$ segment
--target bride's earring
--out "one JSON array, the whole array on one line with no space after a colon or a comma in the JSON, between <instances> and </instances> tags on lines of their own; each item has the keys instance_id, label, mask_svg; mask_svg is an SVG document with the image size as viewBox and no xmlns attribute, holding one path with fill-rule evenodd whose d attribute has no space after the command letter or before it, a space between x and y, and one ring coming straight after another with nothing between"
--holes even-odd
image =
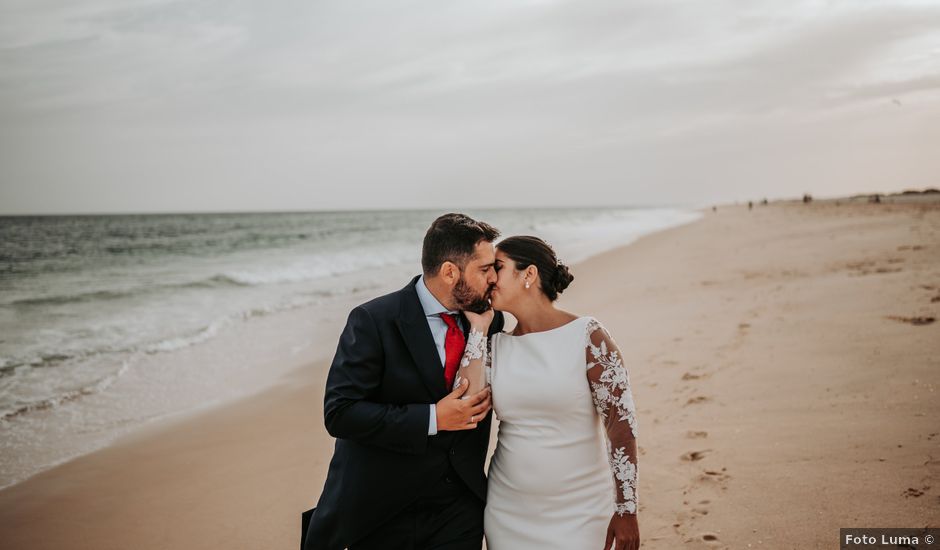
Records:
<instances>
[{"instance_id":1,"label":"bride's earring","mask_svg":"<svg viewBox=\"0 0 940 550\"><path fill-rule=\"evenodd\" d=\"M525 287L526 289L530 288L530 284L529 281L526 281L525 283Z\"/></svg>"}]
</instances>

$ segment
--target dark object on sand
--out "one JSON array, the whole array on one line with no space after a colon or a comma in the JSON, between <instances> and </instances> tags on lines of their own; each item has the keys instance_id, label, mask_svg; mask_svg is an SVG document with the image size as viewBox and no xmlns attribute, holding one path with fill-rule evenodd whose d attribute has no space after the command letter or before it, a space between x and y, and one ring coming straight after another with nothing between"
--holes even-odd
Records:
<instances>
[{"instance_id":1,"label":"dark object on sand","mask_svg":"<svg viewBox=\"0 0 940 550\"><path fill-rule=\"evenodd\" d=\"M917 326L928 325L934 322L936 318L929 316L906 317L900 316L895 316L887 316L888 319L894 320L906 323Z\"/></svg>"},{"instance_id":2,"label":"dark object on sand","mask_svg":"<svg viewBox=\"0 0 940 550\"><path fill-rule=\"evenodd\" d=\"M317 507L315 507L302 513L302 530L300 542L301 542L301 550L304 550L307 533L309 524L312 516Z\"/></svg>"},{"instance_id":3,"label":"dark object on sand","mask_svg":"<svg viewBox=\"0 0 940 550\"><path fill-rule=\"evenodd\" d=\"M810 203L812 200L812 198L810 194L804 194L802 198L802 202L805 203Z\"/></svg>"},{"instance_id":4,"label":"dark object on sand","mask_svg":"<svg viewBox=\"0 0 940 550\"><path fill-rule=\"evenodd\" d=\"M881 203L881 195L879 194L869 195L869 203Z\"/></svg>"}]
</instances>

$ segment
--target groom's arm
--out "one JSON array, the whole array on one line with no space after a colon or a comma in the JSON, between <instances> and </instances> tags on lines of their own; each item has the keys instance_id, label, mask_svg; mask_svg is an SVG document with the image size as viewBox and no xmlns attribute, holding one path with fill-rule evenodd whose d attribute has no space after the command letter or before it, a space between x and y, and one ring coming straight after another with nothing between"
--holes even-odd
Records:
<instances>
[{"instance_id":1,"label":"groom's arm","mask_svg":"<svg viewBox=\"0 0 940 550\"><path fill-rule=\"evenodd\" d=\"M360 306L352 310L340 339L327 379L324 403L324 417L327 430L333 437L355 441L402 453L419 454L426 450L428 438L429 408L427 403L400 405L373 402L368 399L377 392L381 383L385 358L375 322L367 311Z\"/></svg>"}]
</instances>

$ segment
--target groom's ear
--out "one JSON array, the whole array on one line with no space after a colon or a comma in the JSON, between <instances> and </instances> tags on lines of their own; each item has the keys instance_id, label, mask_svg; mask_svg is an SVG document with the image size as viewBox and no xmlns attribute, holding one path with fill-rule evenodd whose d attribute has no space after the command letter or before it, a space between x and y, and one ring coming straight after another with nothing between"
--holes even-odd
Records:
<instances>
[{"instance_id":1,"label":"groom's ear","mask_svg":"<svg viewBox=\"0 0 940 550\"><path fill-rule=\"evenodd\" d=\"M448 261L444 261L439 270L438 275L445 282L449 285L455 285L460 277L460 271L458 267L455 263Z\"/></svg>"}]
</instances>

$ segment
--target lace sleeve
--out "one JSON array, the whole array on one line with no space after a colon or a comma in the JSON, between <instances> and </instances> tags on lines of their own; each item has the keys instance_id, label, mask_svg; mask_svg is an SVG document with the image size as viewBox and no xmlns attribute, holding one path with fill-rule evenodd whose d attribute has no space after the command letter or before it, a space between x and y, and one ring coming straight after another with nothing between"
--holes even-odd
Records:
<instances>
[{"instance_id":1,"label":"lace sleeve","mask_svg":"<svg viewBox=\"0 0 940 550\"><path fill-rule=\"evenodd\" d=\"M464 353L455 378L453 389L459 385L462 379L467 379L470 385L462 398L466 399L485 388L488 382L487 373L489 365L489 355L488 350L489 342L482 332L472 328L469 332Z\"/></svg>"},{"instance_id":2,"label":"lace sleeve","mask_svg":"<svg viewBox=\"0 0 940 550\"><path fill-rule=\"evenodd\" d=\"M617 515L637 514L637 425L635 407L631 390L628 371L623 364L620 351L610 334L598 321L592 318L586 327L586 369L595 407L606 429L608 458L617 489L616 502Z\"/></svg>"}]
</instances>

